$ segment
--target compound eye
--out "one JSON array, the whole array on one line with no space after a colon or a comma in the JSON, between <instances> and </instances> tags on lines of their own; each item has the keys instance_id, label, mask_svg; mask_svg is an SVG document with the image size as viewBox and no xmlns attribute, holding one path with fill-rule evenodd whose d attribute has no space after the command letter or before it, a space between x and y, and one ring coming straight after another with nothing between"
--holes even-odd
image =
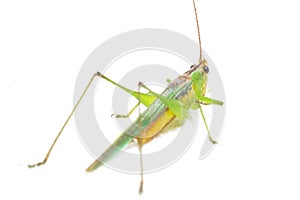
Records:
<instances>
[{"instance_id":1,"label":"compound eye","mask_svg":"<svg viewBox=\"0 0 300 200\"><path fill-rule=\"evenodd\" d=\"M205 73L209 73L209 69L208 66L204 66L203 69Z\"/></svg>"}]
</instances>

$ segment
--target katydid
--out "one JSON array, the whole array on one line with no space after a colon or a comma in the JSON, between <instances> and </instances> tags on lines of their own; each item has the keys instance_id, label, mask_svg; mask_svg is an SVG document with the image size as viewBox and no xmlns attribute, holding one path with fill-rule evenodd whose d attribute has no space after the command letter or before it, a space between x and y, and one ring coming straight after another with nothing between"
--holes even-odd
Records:
<instances>
[{"instance_id":1,"label":"katydid","mask_svg":"<svg viewBox=\"0 0 300 200\"><path fill-rule=\"evenodd\" d=\"M85 95L91 84L97 77L102 78L132 95L139 101L127 115L111 115L118 118L125 117L129 117L140 104L143 104L147 109L139 115L135 122L130 125L86 170L87 172L91 172L98 168L111 159L129 144L129 143L134 142L138 144L140 155L140 162L141 168L140 175L141 177L139 191L141 194L143 190L143 172L142 147L159 135L182 126L189 115L189 110L199 110L200 113L205 125L209 139L214 144L216 143L211 136L202 108L203 105L218 105L222 106L224 102L209 98L205 96L207 88L207 78L209 71L208 64L202 55L202 51L199 26L195 0L193 0L193 3L196 19L198 34L200 53L199 63L191 66L189 70L172 81L168 81L168 85L164 91L160 94L154 92L141 82L138 84L139 88L143 88L148 92L146 93L129 89L115 82L98 71L93 75L73 109L55 139L48 151L43 161L32 165L28 165L30 168L42 165L46 163L53 148L64 129Z\"/></svg>"}]
</instances>

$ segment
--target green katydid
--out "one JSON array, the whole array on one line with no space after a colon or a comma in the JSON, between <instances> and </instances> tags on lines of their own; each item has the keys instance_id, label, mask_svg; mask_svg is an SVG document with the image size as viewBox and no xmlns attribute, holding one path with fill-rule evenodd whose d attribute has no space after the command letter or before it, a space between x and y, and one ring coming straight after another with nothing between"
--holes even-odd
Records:
<instances>
[{"instance_id":1,"label":"green katydid","mask_svg":"<svg viewBox=\"0 0 300 200\"><path fill-rule=\"evenodd\" d=\"M168 81L168 86L160 95L154 92L141 82L139 84L139 88L143 88L147 90L147 93L143 93L139 91L134 91L123 86L113 81L99 72L97 72L93 75L73 109L55 139L48 151L43 161L32 165L28 165L30 168L42 165L46 163L53 148L64 129L85 95L91 84L97 76L98 77L102 78L132 95L138 100L138 104L126 115L113 115L118 118L123 117L128 117L141 104L147 107L145 111L141 113L134 123L127 128L102 154L86 169L87 172L91 172L98 168L111 159L131 142L136 142L140 150L141 177L139 190L140 194L143 190L143 173L142 150L143 145L151 141L156 137L161 134L179 127L183 125L186 119L188 118L190 109L199 110L205 125L210 141L214 144L216 143L211 136L202 108L202 105L218 105L222 106L223 102L206 97L207 76L209 72L208 64L202 55L202 51L199 26L195 0L193 0L193 3L196 19L198 34L200 53L199 63L196 65L192 65L189 70L172 81Z\"/></svg>"}]
</instances>

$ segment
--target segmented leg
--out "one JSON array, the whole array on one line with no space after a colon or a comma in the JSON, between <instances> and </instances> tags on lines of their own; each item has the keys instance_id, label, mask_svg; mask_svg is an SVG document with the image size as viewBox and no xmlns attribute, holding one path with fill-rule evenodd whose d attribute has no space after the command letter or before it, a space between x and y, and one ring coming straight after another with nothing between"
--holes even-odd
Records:
<instances>
[{"instance_id":1,"label":"segmented leg","mask_svg":"<svg viewBox=\"0 0 300 200\"><path fill-rule=\"evenodd\" d=\"M29 168L32 168L37 166L44 165L47 161L52 151L52 150L56 143L62 133L64 129L68 123L71 117L74 113L80 103L85 95L90 86L93 81L95 77L99 76L98 72L94 74L88 83L79 99L75 105L71 112L67 118L67 119L60 130L53 142L48 151L43 161L41 162L35 163L37 164L28 165Z\"/></svg>"},{"instance_id":2,"label":"segmented leg","mask_svg":"<svg viewBox=\"0 0 300 200\"><path fill-rule=\"evenodd\" d=\"M216 142L218 141L213 140L208 127L204 114L202 108L202 107L199 103L199 109L204 122L205 126L207 130L208 135L210 142L212 142L214 144L218 143Z\"/></svg>"},{"instance_id":3,"label":"segmented leg","mask_svg":"<svg viewBox=\"0 0 300 200\"><path fill-rule=\"evenodd\" d=\"M139 144L140 161L140 182L139 193L141 194L143 191L143 182L144 184L143 177L143 166L142 151L142 146L143 145Z\"/></svg>"},{"instance_id":4,"label":"segmented leg","mask_svg":"<svg viewBox=\"0 0 300 200\"><path fill-rule=\"evenodd\" d=\"M134 111L140 104L140 102L138 102L128 113L124 115L118 114L112 114L111 117L122 118L129 118L130 116Z\"/></svg>"},{"instance_id":5,"label":"segmented leg","mask_svg":"<svg viewBox=\"0 0 300 200\"><path fill-rule=\"evenodd\" d=\"M96 77L100 77L104 79L129 93L135 97L140 96L141 102L139 103L143 103L146 106L148 106L154 101L156 97L146 94L133 91L113 81L99 72L96 72L90 79L82 94L69 115L58 133L56 137L52 143L43 161L30 165L27 166L30 168L31 168L43 165L46 163L57 141L58 140L67 124L81 102L86 93L90 87L93 81Z\"/></svg>"}]
</instances>

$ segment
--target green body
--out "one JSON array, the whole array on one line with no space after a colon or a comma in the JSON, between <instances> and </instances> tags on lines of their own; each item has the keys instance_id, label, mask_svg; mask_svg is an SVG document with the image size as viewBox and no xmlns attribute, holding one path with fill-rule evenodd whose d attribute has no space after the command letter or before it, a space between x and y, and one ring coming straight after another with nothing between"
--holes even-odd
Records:
<instances>
[{"instance_id":1,"label":"green body","mask_svg":"<svg viewBox=\"0 0 300 200\"><path fill-rule=\"evenodd\" d=\"M120 87L131 94L147 107L147 108L144 112L140 114L139 118L122 133L114 142L95 162L91 164L87 170L89 172L94 170L112 158L123 149L134 139L137 139L139 145L142 146L153 139L160 134L171 130L181 126L184 124L185 120L188 116L190 109L198 109L201 103L222 105L222 102L204 97L206 89L206 83L207 77L206 73L202 70L203 66L196 66L170 83L163 93L159 95L153 92L145 86L141 86L147 89L150 93L140 93L133 91L121 86L102 75L103 78Z\"/></svg>"}]
</instances>

